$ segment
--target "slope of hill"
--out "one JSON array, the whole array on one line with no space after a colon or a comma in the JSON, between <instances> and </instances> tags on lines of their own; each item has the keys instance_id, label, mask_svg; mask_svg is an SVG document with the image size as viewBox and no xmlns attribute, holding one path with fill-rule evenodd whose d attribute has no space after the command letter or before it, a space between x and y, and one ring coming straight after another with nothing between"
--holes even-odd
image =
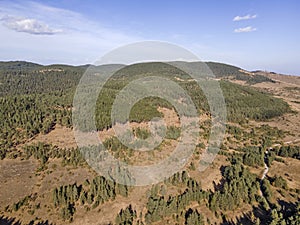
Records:
<instances>
[{"instance_id":1,"label":"slope of hill","mask_svg":"<svg viewBox=\"0 0 300 225\"><path fill-rule=\"evenodd\" d=\"M25 72L23 71L28 71L37 70L35 69L43 67L42 65L35 63L28 62L24 61L8 61L6 62L0 62L0 67L1 71L20 71Z\"/></svg>"},{"instance_id":2,"label":"slope of hill","mask_svg":"<svg viewBox=\"0 0 300 225\"><path fill-rule=\"evenodd\" d=\"M71 222L75 224L191 224L300 224L299 211L300 187L298 171L300 167L299 106L300 98L298 78L259 72L248 72L240 68L219 63L206 63L215 75L223 92L228 112L227 130L221 148L214 162L203 173L198 170L202 154L206 149L210 132L211 120L207 101L201 89L189 75L178 69L164 63L142 63L124 67L120 65L90 66L91 71L100 75L112 69L119 70L105 85L97 99L96 121L97 133L106 147L114 157L134 165L143 165L152 164L168 156L180 141L179 119L171 104L159 98L150 97L140 101L132 108L129 121L136 138L145 139L150 136L149 121L154 117L162 117L168 122L165 140L152 151L141 152L131 149L120 142L111 128L111 107L117 93L132 80L147 76L159 76L168 78L180 85L191 97L197 108L201 122L200 126L199 141L193 155L187 162L183 170L157 184L141 187L121 185L98 174L86 163L79 149L75 145L72 123L73 98L76 86L89 65L79 66L57 65L44 66L26 62L0 62L0 169L0 224L65 224ZM266 165L269 169L267 175L261 180ZM186 65L195 66L196 62L191 63L181 62Z\"/></svg>"},{"instance_id":3,"label":"slope of hill","mask_svg":"<svg viewBox=\"0 0 300 225\"><path fill-rule=\"evenodd\" d=\"M10 62L0 62L0 95L11 94L27 94L39 92L60 90L76 86L81 77L88 67L104 72L112 68L115 70L122 67L122 65L110 65L98 66L84 65L80 66L58 65L60 64L44 66L33 63L21 61L14 61ZM250 84L264 82L272 82L272 79L262 75L254 73L252 74L245 71L240 68L234 66L218 63L208 62L207 64L217 78L225 78L245 81ZM166 72L170 74L174 72L174 68L170 68L167 63L161 63L159 67L157 63L151 64L151 62L139 65L135 65L134 69L129 69L132 67L126 67L124 72L128 71L131 76L142 71L150 71L154 74L156 70L160 73ZM197 64L197 62L189 63L181 62L190 65ZM42 83L46 81L48 83Z\"/></svg>"}]
</instances>

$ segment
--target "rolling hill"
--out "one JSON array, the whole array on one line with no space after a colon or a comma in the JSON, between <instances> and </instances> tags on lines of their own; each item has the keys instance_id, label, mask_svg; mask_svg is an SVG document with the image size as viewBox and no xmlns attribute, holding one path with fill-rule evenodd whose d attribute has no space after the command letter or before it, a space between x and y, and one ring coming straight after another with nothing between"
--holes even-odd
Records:
<instances>
[{"instance_id":1,"label":"rolling hill","mask_svg":"<svg viewBox=\"0 0 300 225\"><path fill-rule=\"evenodd\" d=\"M220 63L209 62L206 64L213 73L214 77L204 75L200 79L217 81L223 93L227 109L226 134L214 161L203 171L199 171L203 154L207 149L212 124L209 105L203 92L195 80L185 72L167 63L141 63L128 66L120 65L105 65L101 66L87 65L78 66L62 65L50 65L46 66L28 62L18 61L14 62L0 62L0 181L0 224L167 224L293 224L300 224L299 203L300 195L299 182L300 136L299 131L300 93L299 78L260 71L246 71L241 68ZM169 102L157 97L148 97L137 102L132 108L128 121L135 137L144 140L151 136L149 121L156 117L164 118L166 125L166 135L163 141L151 151L136 151L125 145L118 139L112 127L111 108L118 93L132 81L140 78L151 77L161 77L169 79L181 87L191 98L196 107L201 123L195 150L186 163L183 169L162 181L149 186L134 186L124 185L95 172L86 161L82 149L77 146L73 131L72 114L74 109L73 100L76 88L87 69L94 76L104 76L111 71L117 71L105 84L96 99L95 123L97 130L93 131L102 141L107 150L116 158L131 165L143 166L156 163L169 156L180 141L182 132L177 111ZM186 67L199 68L199 62L179 62ZM131 179L125 170L123 179ZM111 173L122 170L118 166ZM95 149L88 149L92 154Z\"/></svg>"}]
</instances>

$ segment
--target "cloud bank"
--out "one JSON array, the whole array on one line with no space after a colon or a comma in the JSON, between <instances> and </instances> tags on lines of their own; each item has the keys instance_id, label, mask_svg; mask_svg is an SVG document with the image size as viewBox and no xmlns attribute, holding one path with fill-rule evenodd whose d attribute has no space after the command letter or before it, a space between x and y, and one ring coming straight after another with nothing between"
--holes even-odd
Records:
<instances>
[{"instance_id":1,"label":"cloud bank","mask_svg":"<svg viewBox=\"0 0 300 225\"><path fill-rule=\"evenodd\" d=\"M35 19L29 18L6 17L5 17L5 18L0 19L3 21L3 25L8 28L15 31L38 35L51 35L62 32L62 30L50 28L48 25Z\"/></svg>"},{"instance_id":2,"label":"cloud bank","mask_svg":"<svg viewBox=\"0 0 300 225\"><path fill-rule=\"evenodd\" d=\"M253 15L247 14L249 15L241 16L237 16L233 18L233 21L237 21L248 20L257 18L257 15Z\"/></svg>"},{"instance_id":3,"label":"cloud bank","mask_svg":"<svg viewBox=\"0 0 300 225\"><path fill-rule=\"evenodd\" d=\"M107 25L107 21L96 21L89 18L84 14L67 9L49 6L41 3L29 1L5 1L0 0L0 56L1 60L9 60L13 59L26 60L49 64L58 62L62 63L78 65L79 64L92 63L97 60L106 52L119 46L142 39L133 32L120 30Z\"/></svg>"}]
</instances>

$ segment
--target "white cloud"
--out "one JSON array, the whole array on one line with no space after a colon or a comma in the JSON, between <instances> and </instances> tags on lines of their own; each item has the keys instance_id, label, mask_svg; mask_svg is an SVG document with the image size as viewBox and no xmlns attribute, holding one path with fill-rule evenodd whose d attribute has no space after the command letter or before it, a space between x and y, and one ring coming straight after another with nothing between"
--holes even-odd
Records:
<instances>
[{"instance_id":1,"label":"white cloud","mask_svg":"<svg viewBox=\"0 0 300 225\"><path fill-rule=\"evenodd\" d=\"M61 32L63 30L50 28L48 25L35 19L29 18L6 17L5 17L1 19L3 21L3 25L12 30L14 30L18 32L23 32L31 34L40 35L52 35Z\"/></svg>"},{"instance_id":2,"label":"white cloud","mask_svg":"<svg viewBox=\"0 0 300 225\"><path fill-rule=\"evenodd\" d=\"M97 60L106 52L119 46L141 40L141 37L136 36L136 31L125 31L109 26L105 26L105 21L95 21L90 19L83 14L66 9L54 7L35 2L27 1L5 1L0 0L0 19L0 34L0 56L1 60L9 60L13 59L28 60L43 63L58 63L77 64L92 63ZM39 33L48 34L59 33L59 35L28 35L29 32L36 34ZM14 32L17 30L21 32Z\"/></svg>"},{"instance_id":3,"label":"white cloud","mask_svg":"<svg viewBox=\"0 0 300 225\"><path fill-rule=\"evenodd\" d=\"M257 18L257 15L253 15L247 14L249 15L241 16L237 16L233 18L233 21L235 21L248 20Z\"/></svg>"},{"instance_id":4,"label":"white cloud","mask_svg":"<svg viewBox=\"0 0 300 225\"><path fill-rule=\"evenodd\" d=\"M253 26L246 26L248 27L238 28L233 31L236 33L244 33L256 31L258 29L251 27Z\"/></svg>"}]
</instances>

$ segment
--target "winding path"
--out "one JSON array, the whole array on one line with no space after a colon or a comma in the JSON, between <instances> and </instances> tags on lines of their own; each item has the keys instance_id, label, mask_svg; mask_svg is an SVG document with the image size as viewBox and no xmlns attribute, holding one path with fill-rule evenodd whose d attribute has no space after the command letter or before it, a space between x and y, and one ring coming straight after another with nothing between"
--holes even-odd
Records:
<instances>
[{"instance_id":1,"label":"winding path","mask_svg":"<svg viewBox=\"0 0 300 225\"><path fill-rule=\"evenodd\" d=\"M262 177L261 176L261 181L263 181L267 174L269 170L269 168L266 163L266 154L268 153L265 153L264 158L264 167L265 167ZM284 144L289 144L296 143L300 141L300 139L294 139L296 140L288 141L289 142L284 142ZM275 144L271 147L274 147L281 146L281 144ZM269 152L271 149L268 149Z\"/></svg>"},{"instance_id":2,"label":"winding path","mask_svg":"<svg viewBox=\"0 0 300 225\"><path fill-rule=\"evenodd\" d=\"M260 180L260 188L259 192L260 196L265 197L262 190L262 183L266 176L269 170L269 168L266 163L266 154L267 154L265 151L264 156L264 166L265 168L263 172L262 176Z\"/></svg>"},{"instance_id":3,"label":"winding path","mask_svg":"<svg viewBox=\"0 0 300 225\"><path fill-rule=\"evenodd\" d=\"M265 168L263 174L261 178L261 181L265 178L269 170L269 168L265 162L264 163Z\"/></svg>"}]
</instances>

